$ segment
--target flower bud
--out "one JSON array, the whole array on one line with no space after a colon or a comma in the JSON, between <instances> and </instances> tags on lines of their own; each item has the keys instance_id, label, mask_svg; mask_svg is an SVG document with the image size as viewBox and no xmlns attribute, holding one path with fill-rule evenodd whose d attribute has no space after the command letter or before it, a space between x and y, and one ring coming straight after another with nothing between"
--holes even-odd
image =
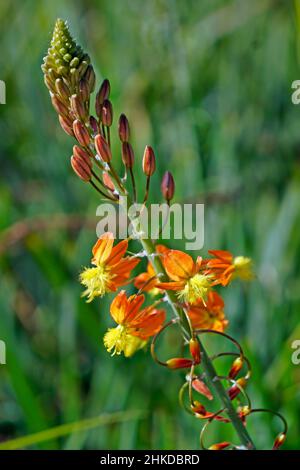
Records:
<instances>
[{"instance_id":1,"label":"flower bud","mask_svg":"<svg viewBox=\"0 0 300 470\"><path fill-rule=\"evenodd\" d=\"M95 143L95 147L97 152L101 157L104 162L110 162L112 157L111 151L109 146L107 142L104 137L100 134L97 134L94 141Z\"/></svg>"},{"instance_id":2,"label":"flower bud","mask_svg":"<svg viewBox=\"0 0 300 470\"><path fill-rule=\"evenodd\" d=\"M55 84L48 74L45 74L44 76L44 80L45 84L51 93L52 91L53 95L57 91L55 85Z\"/></svg>"},{"instance_id":3,"label":"flower bud","mask_svg":"<svg viewBox=\"0 0 300 470\"><path fill-rule=\"evenodd\" d=\"M67 104L70 96L70 92L69 88L62 78L57 78L55 82L56 91Z\"/></svg>"},{"instance_id":4,"label":"flower bud","mask_svg":"<svg viewBox=\"0 0 300 470\"><path fill-rule=\"evenodd\" d=\"M189 346L190 352L194 360L195 365L196 364L200 364L201 360L201 354L199 342L198 343L197 339L192 338L189 343Z\"/></svg>"},{"instance_id":5,"label":"flower bud","mask_svg":"<svg viewBox=\"0 0 300 470\"><path fill-rule=\"evenodd\" d=\"M106 187L112 191L116 190L113 182L110 176L107 172L103 172L103 182Z\"/></svg>"},{"instance_id":6,"label":"flower bud","mask_svg":"<svg viewBox=\"0 0 300 470\"><path fill-rule=\"evenodd\" d=\"M243 365L243 360L241 357L237 357L234 361L231 368L228 376L230 379L234 379L240 371L242 369Z\"/></svg>"},{"instance_id":7,"label":"flower bud","mask_svg":"<svg viewBox=\"0 0 300 470\"><path fill-rule=\"evenodd\" d=\"M73 148L73 156L77 159L82 159L91 169L92 167L92 161L89 155L83 148L78 146L79 145L74 145Z\"/></svg>"},{"instance_id":8,"label":"flower bud","mask_svg":"<svg viewBox=\"0 0 300 470\"><path fill-rule=\"evenodd\" d=\"M97 121L95 117L94 116L90 116L89 120L90 126L94 133L97 134L100 132L99 126Z\"/></svg>"},{"instance_id":9,"label":"flower bud","mask_svg":"<svg viewBox=\"0 0 300 470\"><path fill-rule=\"evenodd\" d=\"M193 365L193 361L189 359L183 358L173 358L166 361L168 368L172 369L176 369L189 368Z\"/></svg>"},{"instance_id":10,"label":"flower bud","mask_svg":"<svg viewBox=\"0 0 300 470\"><path fill-rule=\"evenodd\" d=\"M73 94L70 99L71 104L71 108L76 118L77 118L84 121L86 119L87 115L87 113L83 102L79 96L80 95L74 94Z\"/></svg>"},{"instance_id":11,"label":"flower bud","mask_svg":"<svg viewBox=\"0 0 300 470\"><path fill-rule=\"evenodd\" d=\"M71 120L68 118L64 116L59 115L59 121L62 128L67 134L73 137L74 137L74 134L72 124L73 124Z\"/></svg>"},{"instance_id":12,"label":"flower bud","mask_svg":"<svg viewBox=\"0 0 300 470\"><path fill-rule=\"evenodd\" d=\"M67 116L69 115L69 111L66 105L59 99L57 95L53 95L52 94L51 99L53 106L59 115Z\"/></svg>"},{"instance_id":13,"label":"flower bud","mask_svg":"<svg viewBox=\"0 0 300 470\"><path fill-rule=\"evenodd\" d=\"M232 400L237 397L237 395L241 392L241 388L245 388L247 382L245 378L243 377L239 379L238 379L235 384L231 387L229 388L228 393L230 400Z\"/></svg>"},{"instance_id":14,"label":"flower bud","mask_svg":"<svg viewBox=\"0 0 300 470\"><path fill-rule=\"evenodd\" d=\"M206 414L206 410L205 408L199 401L195 400L194 400L192 405L191 403L191 408L193 412L198 414L200 415L204 415Z\"/></svg>"},{"instance_id":15,"label":"flower bud","mask_svg":"<svg viewBox=\"0 0 300 470\"><path fill-rule=\"evenodd\" d=\"M88 65L84 75L84 79L87 81L89 88L89 92L91 93L93 92L95 87L95 83L96 79L94 70L92 65Z\"/></svg>"},{"instance_id":16,"label":"flower bud","mask_svg":"<svg viewBox=\"0 0 300 470\"><path fill-rule=\"evenodd\" d=\"M274 444L272 450L276 450L285 442L286 438L286 434L284 433L280 433L276 438L274 442Z\"/></svg>"},{"instance_id":17,"label":"flower bud","mask_svg":"<svg viewBox=\"0 0 300 470\"><path fill-rule=\"evenodd\" d=\"M110 92L110 83L108 79L105 79L102 83L96 97L95 107L98 118L101 118L101 114L102 106L104 101L109 98Z\"/></svg>"},{"instance_id":18,"label":"flower bud","mask_svg":"<svg viewBox=\"0 0 300 470\"><path fill-rule=\"evenodd\" d=\"M143 171L147 177L152 176L155 171L156 167L156 163L155 156L154 152L151 146L146 146L144 151L143 160Z\"/></svg>"},{"instance_id":19,"label":"flower bud","mask_svg":"<svg viewBox=\"0 0 300 470\"><path fill-rule=\"evenodd\" d=\"M174 196L175 186L174 180L172 174L168 171L166 171L163 177L161 185L161 189L164 199L169 202L173 197Z\"/></svg>"},{"instance_id":20,"label":"flower bud","mask_svg":"<svg viewBox=\"0 0 300 470\"><path fill-rule=\"evenodd\" d=\"M230 446L232 444L229 442L225 441L223 442L222 442L214 444L207 449L210 450L217 450L219 451L224 449Z\"/></svg>"},{"instance_id":21,"label":"flower bud","mask_svg":"<svg viewBox=\"0 0 300 470\"><path fill-rule=\"evenodd\" d=\"M112 125L113 119L113 110L111 102L107 99L103 101L101 112L101 120L104 126L110 127Z\"/></svg>"},{"instance_id":22,"label":"flower bud","mask_svg":"<svg viewBox=\"0 0 300 470\"><path fill-rule=\"evenodd\" d=\"M73 129L75 136L79 143L83 146L88 146L90 142L90 136L88 131L84 124L82 124L77 118L73 123Z\"/></svg>"},{"instance_id":23,"label":"flower bud","mask_svg":"<svg viewBox=\"0 0 300 470\"><path fill-rule=\"evenodd\" d=\"M134 163L134 154L133 149L130 143L128 142L123 142L122 145L122 158L124 165L128 168L132 168Z\"/></svg>"},{"instance_id":24,"label":"flower bud","mask_svg":"<svg viewBox=\"0 0 300 470\"><path fill-rule=\"evenodd\" d=\"M89 166L83 159L72 156L71 159L71 164L74 171L82 180L86 182L90 181L91 177L91 169Z\"/></svg>"},{"instance_id":25,"label":"flower bud","mask_svg":"<svg viewBox=\"0 0 300 470\"><path fill-rule=\"evenodd\" d=\"M80 97L83 102L85 102L89 99L90 93L89 85L87 80L84 78L80 80L79 87L79 91Z\"/></svg>"},{"instance_id":26,"label":"flower bud","mask_svg":"<svg viewBox=\"0 0 300 470\"><path fill-rule=\"evenodd\" d=\"M130 137L130 132L129 123L126 116L123 114L122 113L119 119L119 128L118 126L119 137L122 143L123 142L128 142Z\"/></svg>"}]
</instances>

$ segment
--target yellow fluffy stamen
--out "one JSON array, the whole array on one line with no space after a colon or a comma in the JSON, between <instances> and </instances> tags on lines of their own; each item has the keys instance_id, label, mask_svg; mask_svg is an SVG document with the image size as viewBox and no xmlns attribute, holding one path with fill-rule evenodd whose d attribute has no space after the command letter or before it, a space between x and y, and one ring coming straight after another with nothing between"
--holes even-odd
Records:
<instances>
[{"instance_id":1,"label":"yellow fluffy stamen","mask_svg":"<svg viewBox=\"0 0 300 470\"><path fill-rule=\"evenodd\" d=\"M210 282L210 277L198 273L188 280L183 290L178 292L178 297L188 303L192 305L196 303L199 299L206 300L209 291L211 287Z\"/></svg>"},{"instance_id":2,"label":"yellow fluffy stamen","mask_svg":"<svg viewBox=\"0 0 300 470\"><path fill-rule=\"evenodd\" d=\"M254 277L252 261L250 258L241 256L239 256L234 258L233 263L235 270L233 274L233 277L238 277L246 281L252 280Z\"/></svg>"},{"instance_id":3,"label":"yellow fluffy stamen","mask_svg":"<svg viewBox=\"0 0 300 470\"><path fill-rule=\"evenodd\" d=\"M91 268L86 268L80 275L80 281L86 288L82 295L88 297L87 302L91 302L94 298L98 296L102 297L111 290L108 287L108 283L112 278L107 267L99 265L99 266Z\"/></svg>"},{"instance_id":4,"label":"yellow fluffy stamen","mask_svg":"<svg viewBox=\"0 0 300 470\"><path fill-rule=\"evenodd\" d=\"M145 346L146 342L137 337L130 335L127 330L126 326L122 325L117 326L119 327L109 329L104 336L104 344L108 352L112 355L120 355L123 351L125 357L129 357L133 355L137 350Z\"/></svg>"}]
</instances>

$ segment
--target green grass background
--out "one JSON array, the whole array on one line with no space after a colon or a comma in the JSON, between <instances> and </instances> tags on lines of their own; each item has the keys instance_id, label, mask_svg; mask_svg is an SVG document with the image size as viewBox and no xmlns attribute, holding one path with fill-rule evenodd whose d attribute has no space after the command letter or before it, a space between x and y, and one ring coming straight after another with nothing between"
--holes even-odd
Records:
<instances>
[{"instance_id":1,"label":"green grass background","mask_svg":"<svg viewBox=\"0 0 300 470\"><path fill-rule=\"evenodd\" d=\"M40 0L6 1L0 2L0 79L6 80L8 104L0 106L0 219L1 237L0 338L7 343L7 364L0 366L0 441L6 440L99 415L132 410L133 416L127 421L105 422L103 426L32 444L32 448L197 449L201 422L185 414L178 406L177 392L183 379L182 373L167 371L154 364L148 354L141 352L131 359L111 358L104 349L101 337L111 321L108 314L110 298L87 305L80 297L79 270L89 263L91 247L95 240L97 196L73 175L69 163L72 141L61 131L44 85L40 65L47 49L55 19L61 17L69 21L71 31L91 56L99 82L106 76L111 80L115 115L125 111L131 123L137 163L137 179L141 194L145 182L139 165L145 144L152 144L157 154L158 169L152 185L152 198L158 201L158 186L163 172L170 168L176 180L176 201L205 202L205 245L202 254L211 248L221 248L253 257L258 280L245 287L237 282L224 293L230 325L228 332L241 341L251 359L254 371L249 391L254 404L278 410L286 416L290 430L284 449L299 449L300 367L291 363L291 340L300 338L300 279L299 266L300 244L299 230L300 216L300 108L291 103L291 82L300 78L299 61L300 2L273 0L158 0L141 2L137 0ZM268 448L279 429L278 423L265 416L256 416L248 425L259 447ZM230 429L212 427L208 442L231 436ZM176 351L176 336L166 339L165 352ZM137 418L135 410L141 410L146 413Z\"/></svg>"}]
</instances>

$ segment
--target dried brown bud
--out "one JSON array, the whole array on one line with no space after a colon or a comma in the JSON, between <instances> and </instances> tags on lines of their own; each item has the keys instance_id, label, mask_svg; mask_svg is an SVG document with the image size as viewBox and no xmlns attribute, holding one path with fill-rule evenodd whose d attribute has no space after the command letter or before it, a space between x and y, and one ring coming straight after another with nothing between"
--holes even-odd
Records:
<instances>
[{"instance_id":1,"label":"dried brown bud","mask_svg":"<svg viewBox=\"0 0 300 470\"><path fill-rule=\"evenodd\" d=\"M89 166L83 159L72 156L71 159L71 164L74 171L82 180L87 182L90 181L91 177L91 169Z\"/></svg>"},{"instance_id":2,"label":"dried brown bud","mask_svg":"<svg viewBox=\"0 0 300 470\"><path fill-rule=\"evenodd\" d=\"M88 146L90 142L90 136L88 131L84 124L82 124L82 122L77 119L73 122L73 129L75 136L79 143L83 146Z\"/></svg>"},{"instance_id":3,"label":"dried brown bud","mask_svg":"<svg viewBox=\"0 0 300 470\"><path fill-rule=\"evenodd\" d=\"M97 134L94 141L95 143L95 147L97 152L101 157L104 162L110 162L112 157L110 148L107 142L104 137L100 134Z\"/></svg>"},{"instance_id":4,"label":"dried brown bud","mask_svg":"<svg viewBox=\"0 0 300 470\"><path fill-rule=\"evenodd\" d=\"M72 122L70 119L63 116L59 115L59 121L62 128L67 134L73 137L74 137L73 127L72 126Z\"/></svg>"},{"instance_id":5,"label":"dried brown bud","mask_svg":"<svg viewBox=\"0 0 300 470\"><path fill-rule=\"evenodd\" d=\"M57 92L64 101L64 102L68 103L70 95L70 91L69 88L63 79L59 78L57 80L56 78L55 84L56 90Z\"/></svg>"},{"instance_id":6,"label":"dried brown bud","mask_svg":"<svg viewBox=\"0 0 300 470\"><path fill-rule=\"evenodd\" d=\"M74 145L73 148L73 156L77 159L82 159L91 169L92 167L92 161L90 156L83 148L78 146L79 145Z\"/></svg>"},{"instance_id":7,"label":"dried brown bud","mask_svg":"<svg viewBox=\"0 0 300 470\"><path fill-rule=\"evenodd\" d=\"M134 163L134 152L132 147L130 143L126 142L123 142L122 145L122 158L124 165L128 168L132 168Z\"/></svg>"},{"instance_id":8,"label":"dried brown bud","mask_svg":"<svg viewBox=\"0 0 300 470\"><path fill-rule=\"evenodd\" d=\"M163 196L168 202L173 198L175 190L175 185L174 180L172 174L168 171L166 171L163 177L161 185L161 189Z\"/></svg>"},{"instance_id":9,"label":"dried brown bud","mask_svg":"<svg viewBox=\"0 0 300 470\"><path fill-rule=\"evenodd\" d=\"M119 128L118 126L119 137L122 143L123 142L128 142L130 137L130 132L129 123L125 114L121 114L120 118L119 119Z\"/></svg>"},{"instance_id":10,"label":"dried brown bud","mask_svg":"<svg viewBox=\"0 0 300 470\"><path fill-rule=\"evenodd\" d=\"M107 172L103 172L103 182L106 187L112 191L116 190L113 182L110 176Z\"/></svg>"},{"instance_id":11,"label":"dried brown bud","mask_svg":"<svg viewBox=\"0 0 300 470\"><path fill-rule=\"evenodd\" d=\"M57 95L53 95L52 94L51 99L53 106L59 115L67 116L69 115L69 111L66 105L59 99Z\"/></svg>"},{"instance_id":12,"label":"dried brown bud","mask_svg":"<svg viewBox=\"0 0 300 470\"><path fill-rule=\"evenodd\" d=\"M102 106L104 101L109 98L110 92L110 83L108 79L105 79L102 83L98 92L96 96L96 100L95 105L96 113L99 118L101 118L101 114Z\"/></svg>"},{"instance_id":13,"label":"dried brown bud","mask_svg":"<svg viewBox=\"0 0 300 470\"><path fill-rule=\"evenodd\" d=\"M90 90L88 81L84 78L80 80L79 87L79 94L82 101L85 102L89 99L90 94Z\"/></svg>"},{"instance_id":14,"label":"dried brown bud","mask_svg":"<svg viewBox=\"0 0 300 470\"><path fill-rule=\"evenodd\" d=\"M92 65L89 65L86 70L85 74L84 75L84 79L87 80L89 86L89 90L91 94L94 91L96 78L95 75L95 73Z\"/></svg>"},{"instance_id":15,"label":"dried brown bud","mask_svg":"<svg viewBox=\"0 0 300 470\"><path fill-rule=\"evenodd\" d=\"M97 134L100 132L99 126L97 121L95 117L94 116L90 116L89 120L90 126L94 133Z\"/></svg>"},{"instance_id":16,"label":"dried brown bud","mask_svg":"<svg viewBox=\"0 0 300 470\"><path fill-rule=\"evenodd\" d=\"M143 172L148 176L152 176L155 171L156 167L155 155L153 150L151 146L146 146L144 151L143 160Z\"/></svg>"},{"instance_id":17,"label":"dried brown bud","mask_svg":"<svg viewBox=\"0 0 300 470\"><path fill-rule=\"evenodd\" d=\"M87 115L86 109L84 104L82 100L79 95L75 94L73 94L70 99L71 107L72 111L76 118L80 119L84 121L86 119Z\"/></svg>"},{"instance_id":18,"label":"dried brown bud","mask_svg":"<svg viewBox=\"0 0 300 470\"><path fill-rule=\"evenodd\" d=\"M101 120L104 126L110 127L112 125L113 119L113 112L112 103L107 99L105 100L104 100L101 111Z\"/></svg>"}]
</instances>

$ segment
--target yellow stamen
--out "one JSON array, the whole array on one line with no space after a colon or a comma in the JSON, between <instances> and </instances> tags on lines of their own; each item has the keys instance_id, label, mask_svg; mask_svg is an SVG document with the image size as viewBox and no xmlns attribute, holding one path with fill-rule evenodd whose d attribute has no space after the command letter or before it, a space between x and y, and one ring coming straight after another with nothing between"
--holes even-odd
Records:
<instances>
[{"instance_id":1,"label":"yellow stamen","mask_svg":"<svg viewBox=\"0 0 300 470\"><path fill-rule=\"evenodd\" d=\"M80 281L86 288L82 295L88 297L87 302L91 302L94 298L98 296L102 297L111 290L108 287L108 283L112 278L112 277L108 269L104 266L100 265L92 268L86 268L80 275Z\"/></svg>"},{"instance_id":2,"label":"yellow stamen","mask_svg":"<svg viewBox=\"0 0 300 470\"><path fill-rule=\"evenodd\" d=\"M234 278L238 277L242 279L242 280L249 281L253 279L254 277L253 268L253 264L251 259L247 257L242 256L238 256L234 258L233 263L235 270L233 274Z\"/></svg>"},{"instance_id":3,"label":"yellow stamen","mask_svg":"<svg viewBox=\"0 0 300 470\"><path fill-rule=\"evenodd\" d=\"M198 273L188 280L183 290L178 293L178 297L192 305L196 303L197 300L201 299L205 302L208 293L211 287L210 282L210 277Z\"/></svg>"},{"instance_id":4,"label":"yellow stamen","mask_svg":"<svg viewBox=\"0 0 300 470\"><path fill-rule=\"evenodd\" d=\"M118 327L109 329L104 336L104 344L108 352L112 355L120 355L123 351L125 357L129 357L133 355L137 350L145 346L146 341L134 336L130 335L127 331L126 326L122 325L118 325Z\"/></svg>"}]
</instances>

